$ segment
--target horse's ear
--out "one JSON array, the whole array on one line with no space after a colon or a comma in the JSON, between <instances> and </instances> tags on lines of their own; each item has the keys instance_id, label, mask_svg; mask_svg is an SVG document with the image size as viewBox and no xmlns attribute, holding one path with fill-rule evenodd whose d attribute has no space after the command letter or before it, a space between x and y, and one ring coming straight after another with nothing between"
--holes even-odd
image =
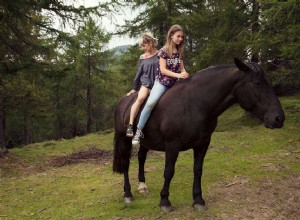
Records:
<instances>
[{"instance_id":1,"label":"horse's ear","mask_svg":"<svg viewBox=\"0 0 300 220\"><path fill-rule=\"evenodd\" d=\"M251 69L248 65L237 58L235 56L234 61L235 63L238 68L242 71L247 72L251 70Z\"/></svg>"}]
</instances>

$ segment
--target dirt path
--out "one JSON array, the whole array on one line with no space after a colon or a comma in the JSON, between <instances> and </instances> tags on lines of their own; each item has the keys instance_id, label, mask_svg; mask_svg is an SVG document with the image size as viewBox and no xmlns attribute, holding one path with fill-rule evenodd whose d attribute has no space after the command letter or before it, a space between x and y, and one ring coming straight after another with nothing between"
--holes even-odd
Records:
<instances>
[{"instance_id":1,"label":"dirt path","mask_svg":"<svg viewBox=\"0 0 300 220\"><path fill-rule=\"evenodd\" d=\"M299 219L300 213L300 175L292 175L294 176L289 176L282 179L264 179L256 181L251 181L244 177L236 176L231 183L224 184L220 184L214 188L214 192L210 193L209 194L207 199L209 207L211 202L220 210L228 210L228 207L233 210L229 213L224 213L219 216L206 216L206 219L247 219L270 220L280 220L284 219L291 220L295 220Z\"/></svg>"},{"instance_id":2,"label":"dirt path","mask_svg":"<svg viewBox=\"0 0 300 220\"><path fill-rule=\"evenodd\" d=\"M94 148L91 148L85 151L80 151L66 156L58 157L55 158L49 163L53 166L59 167L62 166L79 163L96 162L101 164L102 163L106 163L110 161L111 161L113 153L112 151L108 151Z\"/></svg>"}]
</instances>

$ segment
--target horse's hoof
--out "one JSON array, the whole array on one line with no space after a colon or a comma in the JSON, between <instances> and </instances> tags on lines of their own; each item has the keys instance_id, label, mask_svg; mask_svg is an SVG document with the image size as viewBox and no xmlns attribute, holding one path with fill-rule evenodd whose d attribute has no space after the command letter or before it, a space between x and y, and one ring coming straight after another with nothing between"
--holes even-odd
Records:
<instances>
[{"instance_id":1,"label":"horse's hoof","mask_svg":"<svg viewBox=\"0 0 300 220\"><path fill-rule=\"evenodd\" d=\"M148 192L149 191L145 188L141 189L140 189L137 191L141 194L147 194Z\"/></svg>"},{"instance_id":2,"label":"horse's hoof","mask_svg":"<svg viewBox=\"0 0 300 220\"><path fill-rule=\"evenodd\" d=\"M147 194L148 192L147 186L144 182L140 182L139 184L138 191L140 194Z\"/></svg>"},{"instance_id":3,"label":"horse's hoof","mask_svg":"<svg viewBox=\"0 0 300 220\"><path fill-rule=\"evenodd\" d=\"M195 204L194 203L193 207L195 211L206 211L207 209L207 207L205 205Z\"/></svg>"},{"instance_id":4,"label":"horse's hoof","mask_svg":"<svg viewBox=\"0 0 300 220\"><path fill-rule=\"evenodd\" d=\"M170 206L160 206L161 211L166 212L164 213L168 213L174 210L174 207Z\"/></svg>"},{"instance_id":5,"label":"horse's hoof","mask_svg":"<svg viewBox=\"0 0 300 220\"><path fill-rule=\"evenodd\" d=\"M124 197L125 204L126 203L131 203L133 201L133 197Z\"/></svg>"}]
</instances>

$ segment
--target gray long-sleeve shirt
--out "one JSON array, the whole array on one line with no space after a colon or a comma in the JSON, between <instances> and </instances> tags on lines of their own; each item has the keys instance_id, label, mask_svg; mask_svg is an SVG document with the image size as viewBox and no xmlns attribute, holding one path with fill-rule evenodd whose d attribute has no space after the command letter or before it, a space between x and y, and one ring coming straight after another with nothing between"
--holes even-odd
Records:
<instances>
[{"instance_id":1,"label":"gray long-sleeve shirt","mask_svg":"<svg viewBox=\"0 0 300 220\"><path fill-rule=\"evenodd\" d=\"M154 84L155 78L157 74L158 62L159 62L159 58L156 53L155 55L149 58L143 59L141 58L139 61L139 65L138 70L135 77L133 85L133 89L137 91L141 85L142 85L150 89L152 89L152 88Z\"/></svg>"}]
</instances>

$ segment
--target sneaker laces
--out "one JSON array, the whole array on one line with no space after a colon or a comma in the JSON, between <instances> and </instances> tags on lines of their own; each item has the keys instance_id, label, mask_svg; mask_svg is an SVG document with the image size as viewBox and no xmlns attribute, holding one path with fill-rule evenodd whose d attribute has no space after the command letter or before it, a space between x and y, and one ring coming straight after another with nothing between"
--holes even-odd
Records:
<instances>
[{"instance_id":1,"label":"sneaker laces","mask_svg":"<svg viewBox=\"0 0 300 220\"><path fill-rule=\"evenodd\" d=\"M144 138L144 136L141 130L139 129L137 129L136 133L135 138Z\"/></svg>"}]
</instances>

